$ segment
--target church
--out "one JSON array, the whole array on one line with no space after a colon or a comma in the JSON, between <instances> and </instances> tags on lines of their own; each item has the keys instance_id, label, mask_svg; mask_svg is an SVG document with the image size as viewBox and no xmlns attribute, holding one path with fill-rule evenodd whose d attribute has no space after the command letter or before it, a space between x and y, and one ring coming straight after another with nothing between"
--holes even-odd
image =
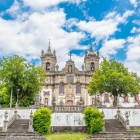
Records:
<instances>
[{"instance_id":1,"label":"church","mask_svg":"<svg viewBox=\"0 0 140 140\"><path fill-rule=\"evenodd\" d=\"M83 101L83 105L93 105L97 101L104 105L108 107L112 106L113 99L112 98L108 93L104 93L101 97L99 94L92 96L88 93L88 86L90 82L96 68L99 68L99 62L100 58L99 56L99 52L94 52L93 48L91 43L89 51L85 51L84 60L80 60L83 61L82 70L77 69L75 65L75 64L70 55L70 59L66 61L65 66L65 67L60 70L59 71L59 66L57 60L56 52L51 50L50 41L48 47L47 53L42 50L41 55L41 60L42 66L46 73L46 84L42 86L42 88L39 94L39 100L42 105L51 106L54 96L56 101L56 105L64 105L66 106L79 105L81 100ZM123 106L131 106L129 107L134 106L138 104L139 100L139 96L135 97L126 97L125 99L121 97L119 97L119 103Z\"/></svg>"}]
</instances>

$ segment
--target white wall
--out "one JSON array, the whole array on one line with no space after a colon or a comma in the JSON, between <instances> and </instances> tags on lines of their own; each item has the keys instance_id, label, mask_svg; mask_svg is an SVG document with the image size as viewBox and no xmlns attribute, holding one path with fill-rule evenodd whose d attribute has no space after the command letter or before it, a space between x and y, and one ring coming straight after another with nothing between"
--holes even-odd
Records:
<instances>
[{"instance_id":1,"label":"white wall","mask_svg":"<svg viewBox=\"0 0 140 140\"><path fill-rule=\"evenodd\" d=\"M52 116L52 124L50 125L55 126L83 126L85 125L83 119L84 115L81 113L53 113ZM140 126L140 109L120 109L122 115L125 117L126 110L129 114L129 118L130 126ZM107 109L98 109L102 112L103 111L105 115L105 119L114 119L115 114L116 116L117 109L109 109L105 108ZM14 109L10 110L10 109L1 109L0 112L0 127L3 127L4 115L5 111L7 110L8 112L8 117L9 115L8 119L9 121L9 118L13 117L14 113ZM21 117L23 119L28 119L30 118L30 114L31 110L33 111L31 112L35 112L36 110L37 109L18 109L18 113Z\"/></svg>"},{"instance_id":2,"label":"white wall","mask_svg":"<svg viewBox=\"0 0 140 140\"><path fill-rule=\"evenodd\" d=\"M83 119L84 115L81 113L53 113L52 116L52 121L51 126L85 126L84 120Z\"/></svg>"}]
</instances>

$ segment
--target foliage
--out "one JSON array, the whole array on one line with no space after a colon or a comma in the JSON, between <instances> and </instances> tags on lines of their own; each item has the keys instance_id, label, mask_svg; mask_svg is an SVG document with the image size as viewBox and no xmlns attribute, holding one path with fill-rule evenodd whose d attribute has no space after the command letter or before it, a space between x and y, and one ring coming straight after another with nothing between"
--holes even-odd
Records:
<instances>
[{"instance_id":1,"label":"foliage","mask_svg":"<svg viewBox=\"0 0 140 140\"><path fill-rule=\"evenodd\" d=\"M3 107L9 107L9 104L6 103L8 103L10 99L10 95L6 93L8 92L8 91L6 87L2 84L0 84L0 106L3 105Z\"/></svg>"},{"instance_id":2,"label":"foliage","mask_svg":"<svg viewBox=\"0 0 140 140\"><path fill-rule=\"evenodd\" d=\"M35 131L41 134L46 135L44 134L49 134L50 132L51 118L51 113L50 109L46 108L45 109L44 107L39 109L34 113L33 120L33 126Z\"/></svg>"},{"instance_id":3,"label":"foliage","mask_svg":"<svg viewBox=\"0 0 140 140\"><path fill-rule=\"evenodd\" d=\"M89 89L89 93L92 94L96 94L98 91L101 95L102 94L105 92L111 93L112 96L113 94L114 100L113 105L116 106L117 106L117 99L118 95L121 96L125 97L126 96L129 94L131 94L131 96L133 96L137 95L140 90L140 79L137 75L136 73L129 72L127 68L125 68L123 64L112 59L111 60L107 60L105 57L101 63L100 68L101 69L96 69L95 73L93 75L91 83L90 81Z\"/></svg>"},{"instance_id":4,"label":"foliage","mask_svg":"<svg viewBox=\"0 0 140 140\"><path fill-rule=\"evenodd\" d=\"M83 140L90 135L83 133L52 133L54 134L47 135L46 138L48 138L50 140Z\"/></svg>"},{"instance_id":5,"label":"foliage","mask_svg":"<svg viewBox=\"0 0 140 140\"><path fill-rule=\"evenodd\" d=\"M28 64L26 60L22 57L15 55L15 56L4 58L0 60L0 80L4 87L8 91L6 91L5 95L9 97L10 92L11 94L11 89L13 92L14 104L17 100L18 99L20 106L28 106L32 101L33 103L34 98L36 95L40 88L41 82L42 84L45 80L44 79L44 72L42 68L40 67L34 67L36 66L32 64ZM5 102L8 106L9 103L9 100ZM3 102L0 102L1 105L4 105ZM2 90L2 87L0 87L0 90ZM19 89L19 92L16 90ZM27 104L25 103L26 101L27 103Z\"/></svg>"},{"instance_id":6,"label":"foliage","mask_svg":"<svg viewBox=\"0 0 140 140\"><path fill-rule=\"evenodd\" d=\"M96 132L101 131L104 125L103 116L101 112L97 109L92 107L87 107L84 112L84 116L85 114L84 119L89 133L92 134Z\"/></svg>"},{"instance_id":7,"label":"foliage","mask_svg":"<svg viewBox=\"0 0 140 140\"><path fill-rule=\"evenodd\" d=\"M103 119L100 117L98 118L92 118L91 122L90 123L90 134L92 134L96 132L102 131L102 129L104 125Z\"/></svg>"}]
</instances>

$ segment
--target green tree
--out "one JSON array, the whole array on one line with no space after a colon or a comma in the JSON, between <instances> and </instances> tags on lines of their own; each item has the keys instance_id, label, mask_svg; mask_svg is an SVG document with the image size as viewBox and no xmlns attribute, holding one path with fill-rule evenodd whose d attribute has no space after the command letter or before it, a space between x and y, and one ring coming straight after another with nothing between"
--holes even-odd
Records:
<instances>
[{"instance_id":1,"label":"green tree","mask_svg":"<svg viewBox=\"0 0 140 140\"><path fill-rule=\"evenodd\" d=\"M50 132L51 118L51 110L47 108L42 107L44 108L40 108L34 113L33 120L33 126L35 131L41 134L46 135L44 134L49 134Z\"/></svg>"},{"instance_id":2,"label":"green tree","mask_svg":"<svg viewBox=\"0 0 140 140\"><path fill-rule=\"evenodd\" d=\"M8 89L2 84L0 84L0 106L7 107L9 107L10 104L8 104L10 99L10 95L8 94L6 93L8 93Z\"/></svg>"},{"instance_id":3,"label":"green tree","mask_svg":"<svg viewBox=\"0 0 140 140\"><path fill-rule=\"evenodd\" d=\"M129 94L131 94L131 96L135 96L139 93L140 89L140 80L136 73L129 72L127 68L125 68L123 64L114 60L115 59L107 60L105 57L102 62L99 69L96 69L95 73L93 75L91 83L90 81L89 89L89 93L92 95L97 93L98 91L101 95L102 94L105 92L111 93L112 96L113 94L114 99L113 104L116 108L117 105L117 97L120 96L124 97L128 95Z\"/></svg>"},{"instance_id":4,"label":"green tree","mask_svg":"<svg viewBox=\"0 0 140 140\"><path fill-rule=\"evenodd\" d=\"M93 134L93 133L101 131L104 125L103 116L101 112L96 108L91 107L87 107L84 112L84 119L87 127L88 133Z\"/></svg>"},{"instance_id":5,"label":"green tree","mask_svg":"<svg viewBox=\"0 0 140 140\"><path fill-rule=\"evenodd\" d=\"M22 57L17 56L19 55L14 55L14 56L1 59L0 62L0 80L2 84L6 89L5 96L8 96L8 98L12 89L13 93L13 98L14 104L18 99L20 107L21 106L29 106L32 101L33 103L34 98L38 92L40 88L41 84L43 84L45 80L43 79L45 78L43 69L40 67L35 67L35 65L27 63L27 61ZM3 87L0 87L1 91ZM7 104L9 104L9 101L7 101ZM19 90L19 91L17 90L18 88ZM3 93L1 92L0 92L1 94ZM2 103L0 103L0 104L4 104Z\"/></svg>"}]
</instances>

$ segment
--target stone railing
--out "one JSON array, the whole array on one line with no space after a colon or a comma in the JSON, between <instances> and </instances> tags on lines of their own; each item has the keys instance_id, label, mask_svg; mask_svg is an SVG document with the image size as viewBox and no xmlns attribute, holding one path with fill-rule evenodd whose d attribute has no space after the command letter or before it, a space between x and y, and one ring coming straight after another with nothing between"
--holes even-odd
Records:
<instances>
[{"instance_id":1,"label":"stone railing","mask_svg":"<svg viewBox=\"0 0 140 140\"><path fill-rule=\"evenodd\" d=\"M80 113L84 111L85 107L86 106L52 106L54 107L50 108L52 111L53 112L79 112Z\"/></svg>"},{"instance_id":2,"label":"stone railing","mask_svg":"<svg viewBox=\"0 0 140 140\"><path fill-rule=\"evenodd\" d=\"M120 110L118 108L117 112L117 116L116 114L115 118L118 119L127 130L128 132L130 130L129 119L128 120L129 116L127 111L126 110L125 117L121 114Z\"/></svg>"},{"instance_id":3,"label":"stone railing","mask_svg":"<svg viewBox=\"0 0 140 140\"><path fill-rule=\"evenodd\" d=\"M33 125L33 114L32 109L30 113L30 118L29 123L28 132L34 132Z\"/></svg>"},{"instance_id":4,"label":"stone railing","mask_svg":"<svg viewBox=\"0 0 140 140\"><path fill-rule=\"evenodd\" d=\"M8 113L6 110L4 115L5 119L3 123L3 127L2 130L3 132L7 132L8 127L16 120L20 119L20 115L19 117L17 109L17 104L16 104L13 117L11 117L8 121Z\"/></svg>"}]
</instances>

